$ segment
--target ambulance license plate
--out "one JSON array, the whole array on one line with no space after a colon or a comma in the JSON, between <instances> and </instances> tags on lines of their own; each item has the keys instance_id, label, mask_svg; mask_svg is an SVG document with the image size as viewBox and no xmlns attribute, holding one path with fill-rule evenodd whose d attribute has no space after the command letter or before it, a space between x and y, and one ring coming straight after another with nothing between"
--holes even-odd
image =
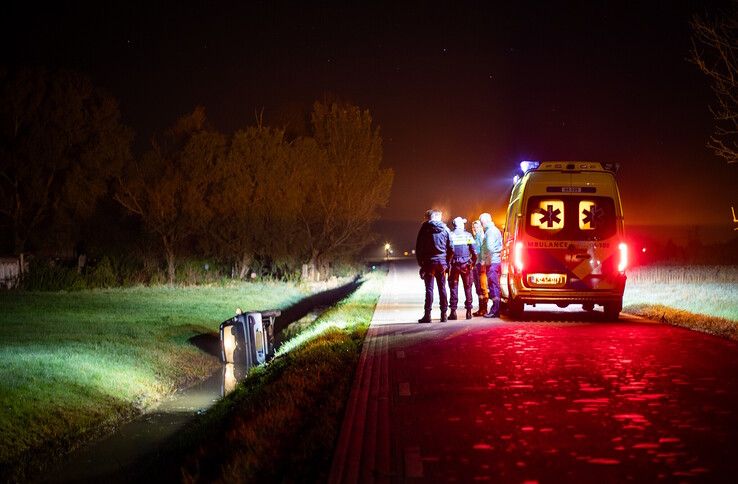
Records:
<instances>
[{"instance_id":1,"label":"ambulance license plate","mask_svg":"<svg viewBox=\"0 0 738 484\"><path fill-rule=\"evenodd\" d=\"M566 284L566 274L549 274L535 273L528 275L528 282L532 284L541 285L562 285Z\"/></svg>"}]
</instances>

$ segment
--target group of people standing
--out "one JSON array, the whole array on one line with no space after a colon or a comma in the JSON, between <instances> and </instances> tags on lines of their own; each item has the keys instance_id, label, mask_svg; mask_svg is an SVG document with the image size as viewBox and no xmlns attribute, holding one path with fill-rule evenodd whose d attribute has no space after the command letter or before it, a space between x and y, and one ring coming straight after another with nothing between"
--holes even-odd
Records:
<instances>
[{"instance_id":1,"label":"group of people standing","mask_svg":"<svg viewBox=\"0 0 738 484\"><path fill-rule=\"evenodd\" d=\"M443 221L443 213L439 210L427 210L426 219L419 231L416 244L416 255L420 270L420 276L425 284L425 296L424 315L417 321L429 324L434 295L434 280L438 288L441 313L441 322L457 319L459 278L465 294L466 319L471 319L473 315L489 318L499 317L500 305L500 254L502 250L502 235L494 223L489 213L483 213L472 225L472 235L464 229L467 219L460 217L453 218L451 230ZM472 283L479 298L479 309L472 314ZM446 292L447 274L450 291L450 302ZM488 302L491 298L492 303L488 310Z\"/></svg>"}]
</instances>

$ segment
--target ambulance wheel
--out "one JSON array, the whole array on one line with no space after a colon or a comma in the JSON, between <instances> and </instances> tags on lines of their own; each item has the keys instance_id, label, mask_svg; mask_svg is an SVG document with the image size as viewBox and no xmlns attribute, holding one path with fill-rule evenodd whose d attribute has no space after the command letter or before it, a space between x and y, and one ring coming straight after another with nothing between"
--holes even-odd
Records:
<instances>
[{"instance_id":1,"label":"ambulance wheel","mask_svg":"<svg viewBox=\"0 0 738 484\"><path fill-rule=\"evenodd\" d=\"M509 299L507 303L508 312L511 317L517 319L521 319L524 314L524 303L518 300L513 299Z\"/></svg>"},{"instance_id":2,"label":"ambulance wheel","mask_svg":"<svg viewBox=\"0 0 738 484\"><path fill-rule=\"evenodd\" d=\"M622 302L612 302L603 304L604 312L604 316L606 320L611 321L618 321L620 312L622 309Z\"/></svg>"}]
</instances>

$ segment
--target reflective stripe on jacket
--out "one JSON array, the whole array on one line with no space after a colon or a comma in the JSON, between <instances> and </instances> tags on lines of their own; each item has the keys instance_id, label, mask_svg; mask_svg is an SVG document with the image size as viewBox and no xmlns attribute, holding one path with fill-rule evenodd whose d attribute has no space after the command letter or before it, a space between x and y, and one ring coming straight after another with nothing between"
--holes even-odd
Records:
<instances>
[{"instance_id":1,"label":"reflective stripe on jacket","mask_svg":"<svg viewBox=\"0 0 738 484\"><path fill-rule=\"evenodd\" d=\"M453 246L453 250L454 254L452 262L460 264L465 264L469 262L475 262L477 257L475 246L476 242L472 235L463 230L455 230L451 232L451 242Z\"/></svg>"}]
</instances>

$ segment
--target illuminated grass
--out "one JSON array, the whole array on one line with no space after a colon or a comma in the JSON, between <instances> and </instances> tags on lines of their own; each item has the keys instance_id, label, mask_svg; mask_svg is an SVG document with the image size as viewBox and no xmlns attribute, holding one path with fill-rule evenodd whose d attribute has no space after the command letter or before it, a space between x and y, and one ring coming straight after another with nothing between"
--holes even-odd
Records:
<instances>
[{"instance_id":1,"label":"illuminated grass","mask_svg":"<svg viewBox=\"0 0 738 484\"><path fill-rule=\"evenodd\" d=\"M738 340L738 321L718 318L676 309L661 305L633 305L628 307L628 312L634 314L651 319L708 333L736 340Z\"/></svg>"},{"instance_id":2,"label":"illuminated grass","mask_svg":"<svg viewBox=\"0 0 738 484\"><path fill-rule=\"evenodd\" d=\"M656 283L660 284L683 283L738 283L738 266L729 266L663 265L658 265L654 266L642 266L634 268L628 271L628 277L629 283L639 284Z\"/></svg>"},{"instance_id":3,"label":"illuminated grass","mask_svg":"<svg viewBox=\"0 0 738 484\"><path fill-rule=\"evenodd\" d=\"M258 482L325 482L340 427L342 414L351 386L363 339L374 312L385 274L372 273L356 292L320 317L280 349L279 355L270 365L256 369L238 389L214 407L199 425L199 446L190 452L180 473L185 481Z\"/></svg>"},{"instance_id":4,"label":"illuminated grass","mask_svg":"<svg viewBox=\"0 0 738 484\"><path fill-rule=\"evenodd\" d=\"M190 344L187 340L195 335L217 331L219 323L232 315L236 306L261 309L287 306L305 295L309 289L281 283L245 283L226 287L153 288L145 287L74 292L34 293L0 292L0 409L0 467L9 467L35 450L43 448L52 452L64 450L141 411L178 387L206 376L220 363Z\"/></svg>"},{"instance_id":5,"label":"illuminated grass","mask_svg":"<svg viewBox=\"0 0 738 484\"><path fill-rule=\"evenodd\" d=\"M632 284L627 283L624 298L624 306L658 304L689 312L738 321L738 283L731 284L699 283Z\"/></svg>"},{"instance_id":6,"label":"illuminated grass","mask_svg":"<svg viewBox=\"0 0 738 484\"><path fill-rule=\"evenodd\" d=\"M638 268L628 279L624 296L624 311L630 313L738 340L738 269L734 266L657 266Z\"/></svg>"}]
</instances>

